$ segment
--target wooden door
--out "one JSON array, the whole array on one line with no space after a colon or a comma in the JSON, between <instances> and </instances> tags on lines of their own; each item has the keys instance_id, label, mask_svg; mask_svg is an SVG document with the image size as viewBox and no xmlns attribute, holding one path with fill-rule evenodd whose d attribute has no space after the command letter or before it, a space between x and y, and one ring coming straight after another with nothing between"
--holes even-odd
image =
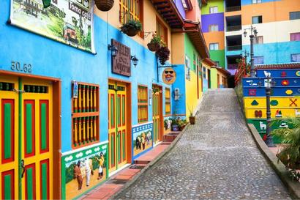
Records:
<instances>
[{"instance_id":1,"label":"wooden door","mask_svg":"<svg viewBox=\"0 0 300 200\"><path fill-rule=\"evenodd\" d=\"M152 89L153 93L152 91L153 106L152 104L153 112L153 134L154 144L156 144L162 140L162 118L163 120L162 113L162 91L161 87L154 85L153 85Z\"/></svg>"}]
</instances>

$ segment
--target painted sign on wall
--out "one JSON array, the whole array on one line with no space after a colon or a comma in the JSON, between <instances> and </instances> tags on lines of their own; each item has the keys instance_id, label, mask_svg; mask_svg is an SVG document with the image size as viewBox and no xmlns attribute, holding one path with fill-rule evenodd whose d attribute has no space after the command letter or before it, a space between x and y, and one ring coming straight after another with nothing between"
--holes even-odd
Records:
<instances>
[{"instance_id":1,"label":"painted sign on wall","mask_svg":"<svg viewBox=\"0 0 300 200\"><path fill-rule=\"evenodd\" d=\"M52 1L50 7L44 9L42 0L11 0L11 14L10 18L11 24L38 34L52 39L87 51L94 52L93 37L93 8L91 0L83 0L79 1L75 0L60 0Z\"/></svg>"},{"instance_id":2,"label":"painted sign on wall","mask_svg":"<svg viewBox=\"0 0 300 200\"><path fill-rule=\"evenodd\" d=\"M152 134L153 132L153 122L139 125L132 127L133 143L133 155L135 156L143 152L148 149L152 148L153 144Z\"/></svg>"},{"instance_id":3,"label":"painted sign on wall","mask_svg":"<svg viewBox=\"0 0 300 200\"><path fill-rule=\"evenodd\" d=\"M108 144L104 144L100 145L92 145L94 146L89 148L81 151L76 151L76 152L63 155L62 160L62 182L66 184L62 186L62 199L72 199L76 197L89 189L105 180L106 180L108 174L107 168L108 164L107 159L108 153L107 155Z\"/></svg>"},{"instance_id":4,"label":"painted sign on wall","mask_svg":"<svg viewBox=\"0 0 300 200\"><path fill-rule=\"evenodd\" d=\"M164 83L170 85L174 83L176 79L176 73L173 68L169 67L167 68L165 68L162 74L162 78Z\"/></svg>"},{"instance_id":5,"label":"painted sign on wall","mask_svg":"<svg viewBox=\"0 0 300 200\"><path fill-rule=\"evenodd\" d=\"M117 54L112 59L112 73L121 74L119 75L127 76L131 76L131 55L130 48L122 44L117 41L112 39L111 41L112 45L116 47L118 50Z\"/></svg>"}]
</instances>

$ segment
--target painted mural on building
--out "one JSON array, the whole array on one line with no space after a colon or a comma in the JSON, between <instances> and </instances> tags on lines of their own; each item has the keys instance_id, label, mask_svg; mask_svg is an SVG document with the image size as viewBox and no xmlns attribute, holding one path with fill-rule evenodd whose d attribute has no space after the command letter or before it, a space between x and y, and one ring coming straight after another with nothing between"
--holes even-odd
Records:
<instances>
[{"instance_id":1,"label":"painted mural on building","mask_svg":"<svg viewBox=\"0 0 300 200\"><path fill-rule=\"evenodd\" d=\"M107 179L107 151L108 147L107 143L102 145L96 145L90 148L84 150L69 154L64 155L62 158L62 175L65 185L63 185L63 195L66 199L70 199L74 198L97 185L103 181Z\"/></svg>"},{"instance_id":2,"label":"painted mural on building","mask_svg":"<svg viewBox=\"0 0 300 200\"><path fill-rule=\"evenodd\" d=\"M133 142L133 155L135 156L151 148L152 148L153 144L152 134L153 122L145 124L135 126L132 128Z\"/></svg>"},{"instance_id":3,"label":"painted mural on building","mask_svg":"<svg viewBox=\"0 0 300 200\"><path fill-rule=\"evenodd\" d=\"M60 0L52 1L51 6L44 10L42 0L11 0L11 13L10 20L12 24L22 28L52 39L85 50L94 52L93 41L93 10L92 1L88 0L77 1L73 0Z\"/></svg>"}]
</instances>

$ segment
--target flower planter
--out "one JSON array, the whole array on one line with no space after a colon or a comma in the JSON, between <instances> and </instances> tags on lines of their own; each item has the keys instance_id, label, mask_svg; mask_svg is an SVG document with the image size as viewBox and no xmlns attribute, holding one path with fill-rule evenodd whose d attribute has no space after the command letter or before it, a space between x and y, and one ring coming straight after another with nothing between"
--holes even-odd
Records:
<instances>
[{"instance_id":1,"label":"flower planter","mask_svg":"<svg viewBox=\"0 0 300 200\"><path fill-rule=\"evenodd\" d=\"M172 125L172 131L179 131L179 126L177 125Z\"/></svg>"},{"instance_id":2,"label":"flower planter","mask_svg":"<svg viewBox=\"0 0 300 200\"><path fill-rule=\"evenodd\" d=\"M160 45L156 43L148 43L147 45L149 50L154 52L158 50L160 47Z\"/></svg>"},{"instance_id":3,"label":"flower planter","mask_svg":"<svg viewBox=\"0 0 300 200\"><path fill-rule=\"evenodd\" d=\"M191 125L194 125L195 123L195 116L190 116L189 119Z\"/></svg>"},{"instance_id":4,"label":"flower planter","mask_svg":"<svg viewBox=\"0 0 300 200\"><path fill-rule=\"evenodd\" d=\"M102 11L108 11L112 8L114 4L114 0L95 0L95 3L98 9Z\"/></svg>"},{"instance_id":5,"label":"flower planter","mask_svg":"<svg viewBox=\"0 0 300 200\"><path fill-rule=\"evenodd\" d=\"M160 47L156 52L156 54L158 57L161 64L164 65L167 60L169 59L170 51L167 47Z\"/></svg>"},{"instance_id":6,"label":"flower planter","mask_svg":"<svg viewBox=\"0 0 300 200\"><path fill-rule=\"evenodd\" d=\"M133 29L128 29L124 31L121 32L123 32L129 36L132 37L138 34L139 30Z\"/></svg>"}]
</instances>

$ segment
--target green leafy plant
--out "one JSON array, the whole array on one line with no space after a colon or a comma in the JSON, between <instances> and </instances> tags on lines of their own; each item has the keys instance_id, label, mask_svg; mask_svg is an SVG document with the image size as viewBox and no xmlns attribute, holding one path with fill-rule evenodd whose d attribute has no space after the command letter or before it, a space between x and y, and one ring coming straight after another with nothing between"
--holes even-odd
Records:
<instances>
[{"instance_id":1,"label":"green leafy plant","mask_svg":"<svg viewBox=\"0 0 300 200\"><path fill-rule=\"evenodd\" d=\"M164 65L165 63L169 58L170 54L170 49L169 51L168 47L163 46L161 47L156 51L156 55L157 55L159 59L161 64Z\"/></svg>"},{"instance_id":2,"label":"green leafy plant","mask_svg":"<svg viewBox=\"0 0 300 200\"><path fill-rule=\"evenodd\" d=\"M140 21L136 20L129 20L124 24L122 25L121 30L121 31L130 36L134 36L135 35L140 31L142 31L142 25Z\"/></svg>"},{"instance_id":3,"label":"green leafy plant","mask_svg":"<svg viewBox=\"0 0 300 200\"><path fill-rule=\"evenodd\" d=\"M277 157L288 167L292 169L300 169L300 119L298 118L288 118L284 120L288 125L288 127L292 127L290 128L284 128L273 130L271 134L274 136L278 137L282 142L283 146L281 151L277 154Z\"/></svg>"},{"instance_id":4,"label":"green leafy plant","mask_svg":"<svg viewBox=\"0 0 300 200\"><path fill-rule=\"evenodd\" d=\"M155 44L161 44L161 37L159 35L153 34L152 37L151 41L150 42L150 43Z\"/></svg>"}]
</instances>

